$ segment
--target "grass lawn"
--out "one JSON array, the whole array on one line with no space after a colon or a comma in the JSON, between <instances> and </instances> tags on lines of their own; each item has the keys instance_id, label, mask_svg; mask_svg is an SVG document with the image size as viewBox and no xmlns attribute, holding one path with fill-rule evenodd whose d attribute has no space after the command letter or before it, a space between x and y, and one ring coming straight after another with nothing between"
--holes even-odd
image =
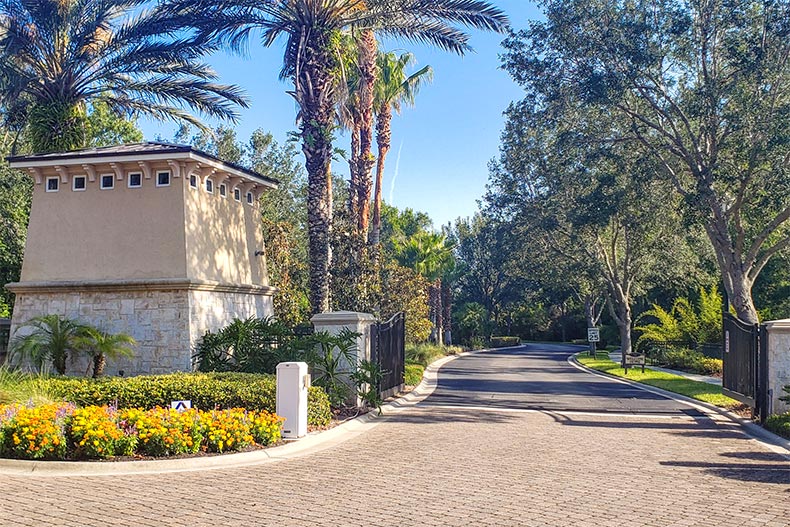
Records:
<instances>
[{"instance_id":1,"label":"grass lawn","mask_svg":"<svg viewBox=\"0 0 790 527\"><path fill-rule=\"evenodd\" d=\"M740 402L722 394L721 386L693 380L677 375L656 371L646 368L643 374L640 368L629 368L628 374L616 363L609 359L608 354L598 353L594 359L587 354L581 354L576 357L578 362L592 369L600 371L619 377L656 387L724 408L733 409L743 406Z\"/></svg>"}]
</instances>

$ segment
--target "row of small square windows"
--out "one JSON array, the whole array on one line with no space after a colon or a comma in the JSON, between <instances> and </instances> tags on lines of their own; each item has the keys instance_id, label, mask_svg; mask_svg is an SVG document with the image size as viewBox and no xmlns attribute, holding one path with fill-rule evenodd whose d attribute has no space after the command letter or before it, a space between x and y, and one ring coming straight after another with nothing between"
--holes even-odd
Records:
<instances>
[{"instance_id":1,"label":"row of small square windows","mask_svg":"<svg viewBox=\"0 0 790 527\"><path fill-rule=\"evenodd\" d=\"M142 188L142 173L129 173L127 184L128 188ZM72 179L72 191L82 191L86 190L87 180L86 176L74 176ZM115 184L115 176L110 174L100 176L100 189L105 190L113 189ZM156 187L170 186L170 172L165 171L157 173ZM48 177L46 184L46 192L58 192L60 184L60 177ZM207 178L205 181L205 190L211 194L214 190L214 184L213 180ZM224 183L219 185L219 194L223 197L227 197L227 187ZM238 187L234 187L233 192L235 201L241 201L241 191ZM190 175L190 187L197 189L197 177L194 175ZM255 201L252 192L247 192L246 197L247 203L251 204Z\"/></svg>"}]
</instances>

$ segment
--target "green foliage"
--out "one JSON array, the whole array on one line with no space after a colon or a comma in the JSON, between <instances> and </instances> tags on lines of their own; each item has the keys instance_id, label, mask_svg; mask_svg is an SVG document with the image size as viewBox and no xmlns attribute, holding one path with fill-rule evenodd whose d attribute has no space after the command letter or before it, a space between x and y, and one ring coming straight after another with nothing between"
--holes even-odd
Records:
<instances>
[{"instance_id":1,"label":"green foliage","mask_svg":"<svg viewBox=\"0 0 790 527\"><path fill-rule=\"evenodd\" d=\"M86 113L84 105L55 100L35 103L29 111L27 135L34 152L63 152L86 147Z\"/></svg>"},{"instance_id":2,"label":"green foliage","mask_svg":"<svg viewBox=\"0 0 790 527\"><path fill-rule=\"evenodd\" d=\"M703 382L691 380L681 376L653 370L646 368L643 374L640 369L630 368L627 374L620 366L609 359L607 355L597 354L596 359L582 354L575 357L579 362L590 368L608 373L615 376L625 378L653 386L725 408L740 408L741 403L722 394L721 386Z\"/></svg>"},{"instance_id":3,"label":"green foliage","mask_svg":"<svg viewBox=\"0 0 790 527\"><path fill-rule=\"evenodd\" d=\"M0 159L0 219L0 276L0 317L10 317L13 306L14 295L3 287L7 283L19 281L25 244L33 184L32 178L21 172L10 169L4 159ZM9 153L7 145L3 145L1 153L3 157Z\"/></svg>"},{"instance_id":4,"label":"green foliage","mask_svg":"<svg viewBox=\"0 0 790 527\"><path fill-rule=\"evenodd\" d=\"M653 304L651 309L644 312L637 318L634 330L642 333L636 343L638 348L652 341L690 341L699 343L712 342L717 342L721 340L722 324L721 314L722 304L722 298L715 286L707 290L700 288L699 293L699 298L695 306L688 298L682 297L675 298L671 311L667 311L657 304ZM644 319L651 319L657 321L649 324L641 324Z\"/></svg>"},{"instance_id":5,"label":"green foliage","mask_svg":"<svg viewBox=\"0 0 790 527\"><path fill-rule=\"evenodd\" d=\"M52 392L46 380L40 376L27 374L17 370L12 370L6 364L0 367L0 405L19 404L28 404L37 405L49 403L55 400L56 396Z\"/></svg>"},{"instance_id":6,"label":"green foliage","mask_svg":"<svg viewBox=\"0 0 790 527\"><path fill-rule=\"evenodd\" d=\"M115 360L121 357L131 357L135 355L132 346L136 345L135 339L129 335L124 333L113 334L91 327L86 327L86 335L78 340L77 345L82 353L90 356L93 363L93 378L99 377L103 374L107 358Z\"/></svg>"},{"instance_id":7,"label":"green foliage","mask_svg":"<svg viewBox=\"0 0 790 527\"><path fill-rule=\"evenodd\" d=\"M669 348L666 352L662 354L658 363L662 366L672 369L705 375L721 375L723 371L723 363L721 359L710 358L697 351L684 348Z\"/></svg>"},{"instance_id":8,"label":"green foliage","mask_svg":"<svg viewBox=\"0 0 790 527\"><path fill-rule=\"evenodd\" d=\"M42 378L38 381L44 390L54 398L69 401L81 406L95 405L100 406L110 405L119 408L152 408L157 406L168 408L173 400L191 400L194 408L209 410L216 408L244 408L248 410L264 410L273 414L276 409L276 380L274 376L243 373L219 373L180 373L165 375L141 376L125 378L117 377L93 379L60 377ZM327 396L321 387L314 386L308 390L308 423L314 426L327 426L331 417Z\"/></svg>"},{"instance_id":9,"label":"green foliage","mask_svg":"<svg viewBox=\"0 0 790 527\"><path fill-rule=\"evenodd\" d=\"M456 330L456 335L463 341L467 342L477 337L481 337L487 334L487 328L489 321L489 313L482 304L475 302L467 302L458 307L454 313L454 326Z\"/></svg>"},{"instance_id":10,"label":"green foliage","mask_svg":"<svg viewBox=\"0 0 790 527\"><path fill-rule=\"evenodd\" d=\"M85 123L85 130L87 146L94 147L112 146L120 144L142 142L144 138L142 131L137 127L137 118L126 119L115 114L105 102L96 101L91 104Z\"/></svg>"},{"instance_id":11,"label":"green foliage","mask_svg":"<svg viewBox=\"0 0 790 527\"><path fill-rule=\"evenodd\" d=\"M185 108L215 118L236 120L235 104L246 106L247 101L238 88L213 82L217 75L200 58L216 49L216 44L189 30L191 6L176 7L173 2L159 3L141 11L139 2L112 0L100 2L30 2L11 0L3 4L0 19L0 38L3 111L7 113L27 112L27 131L34 151L41 152L69 150L87 145L86 105L99 102L116 115L144 115L160 120L170 119L200 124ZM109 123L115 135L129 133ZM95 121L89 127L104 128L102 122Z\"/></svg>"},{"instance_id":12,"label":"green foliage","mask_svg":"<svg viewBox=\"0 0 790 527\"><path fill-rule=\"evenodd\" d=\"M496 348L517 346L521 344L521 338L514 336L491 336L490 343L491 347Z\"/></svg>"},{"instance_id":13,"label":"green foliage","mask_svg":"<svg viewBox=\"0 0 790 527\"><path fill-rule=\"evenodd\" d=\"M406 363L405 368L404 383L409 386L417 386L422 380L425 368L422 364L412 363Z\"/></svg>"},{"instance_id":14,"label":"green foliage","mask_svg":"<svg viewBox=\"0 0 790 527\"><path fill-rule=\"evenodd\" d=\"M427 343L421 343L419 344L407 344L405 351L407 364L418 364L426 367L436 360L449 355L455 355L464 351L460 346L443 346Z\"/></svg>"},{"instance_id":15,"label":"green foliage","mask_svg":"<svg viewBox=\"0 0 790 527\"><path fill-rule=\"evenodd\" d=\"M370 408L376 408L381 415L381 406L383 402L379 392L380 383L383 377L384 373L379 365L370 361L362 360L358 364L355 370L351 373L350 377L356 388L357 396L362 400L363 406Z\"/></svg>"},{"instance_id":16,"label":"green foliage","mask_svg":"<svg viewBox=\"0 0 790 527\"><path fill-rule=\"evenodd\" d=\"M19 364L32 363L40 372L51 366L61 375L65 374L67 358L80 354L85 337L89 337L89 327L72 320L64 318L58 315L44 315L32 319L20 327L9 346L9 362Z\"/></svg>"},{"instance_id":17,"label":"green foliage","mask_svg":"<svg viewBox=\"0 0 790 527\"><path fill-rule=\"evenodd\" d=\"M208 331L199 342L196 348L195 357L199 371L205 372L214 371L230 371L252 373L275 373L277 364L294 355L299 348L307 345L298 340L292 329L281 322L272 318L260 319L251 317L245 320L236 319L229 325L215 332Z\"/></svg>"},{"instance_id":18,"label":"green foliage","mask_svg":"<svg viewBox=\"0 0 790 527\"><path fill-rule=\"evenodd\" d=\"M790 439L790 413L787 413L779 415L772 415L767 418L764 426L768 430L787 439Z\"/></svg>"},{"instance_id":19,"label":"green foliage","mask_svg":"<svg viewBox=\"0 0 790 527\"><path fill-rule=\"evenodd\" d=\"M310 338L310 344L305 351L304 359L311 367L313 374L313 383L324 388L332 408L338 408L344 406L351 396L353 392L348 380L357 370L358 366L355 362L356 339L359 334L344 328L338 335L332 335L327 332L320 332L313 334Z\"/></svg>"},{"instance_id":20,"label":"green foliage","mask_svg":"<svg viewBox=\"0 0 790 527\"><path fill-rule=\"evenodd\" d=\"M385 320L399 312L403 312L405 316L406 338L406 343L418 343L427 341L431 330L431 322L429 318L428 293L429 282L414 270L390 262L384 266L382 280L381 318Z\"/></svg>"}]
</instances>

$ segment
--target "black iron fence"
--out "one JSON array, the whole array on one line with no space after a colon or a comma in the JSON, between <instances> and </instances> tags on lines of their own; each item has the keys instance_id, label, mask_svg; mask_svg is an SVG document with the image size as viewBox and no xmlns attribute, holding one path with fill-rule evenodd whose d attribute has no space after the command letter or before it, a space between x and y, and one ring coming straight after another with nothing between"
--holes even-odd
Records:
<instances>
[{"instance_id":1,"label":"black iron fence","mask_svg":"<svg viewBox=\"0 0 790 527\"><path fill-rule=\"evenodd\" d=\"M746 324L729 313L724 313L723 319L724 339L724 358L722 382L723 393L752 407L756 407L757 391L759 339L759 326L754 324Z\"/></svg>"},{"instance_id":2,"label":"black iron fence","mask_svg":"<svg viewBox=\"0 0 790 527\"><path fill-rule=\"evenodd\" d=\"M722 359L723 355L723 343L699 343L695 341L686 340L664 341L650 341L642 342L638 351L645 354L648 363L659 366L667 363L671 352L684 349L699 353L709 358Z\"/></svg>"},{"instance_id":3,"label":"black iron fence","mask_svg":"<svg viewBox=\"0 0 790 527\"><path fill-rule=\"evenodd\" d=\"M4 364L7 356L9 340L10 340L10 334L11 320L4 318L0 318L0 364Z\"/></svg>"},{"instance_id":4,"label":"black iron fence","mask_svg":"<svg viewBox=\"0 0 790 527\"><path fill-rule=\"evenodd\" d=\"M400 391L404 384L405 360L405 316L402 312L394 315L390 320L374 324L371 329L372 344L371 349L371 362L378 365L381 370L382 374L378 389L382 397L386 397Z\"/></svg>"}]
</instances>

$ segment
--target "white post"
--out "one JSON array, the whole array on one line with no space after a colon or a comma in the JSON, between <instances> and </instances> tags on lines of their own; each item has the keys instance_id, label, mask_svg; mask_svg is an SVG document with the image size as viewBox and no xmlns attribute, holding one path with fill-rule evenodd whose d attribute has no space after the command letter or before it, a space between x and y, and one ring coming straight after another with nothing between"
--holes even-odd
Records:
<instances>
[{"instance_id":1,"label":"white post","mask_svg":"<svg viewBox=\"0 0 790 527\"><path fill-rule=\"evenodd\" d=\"M355 356L351 358L357 363L363 360L369 361L371 357L371 326L376 323L376 319L372 314L346 311L339 311L335 312L327 312L314 315L311 320L316 332L325 331L332 335L336 335L346 328L359 334L356 340ZM354 395L353 401L357 406L361 405L361 400ZM353 388L353 383L348 379L347 384ZM344 367L348 369L349 365L345 363Z\"/></svg>"},{"instance_id":2,"label":"white post","mask_svg":"<svg viewBox=\"0 0 790 527\"><path fill-rule=\"evenodd\" d=\"M765 323L768 334L767 367L768 371L767 382L768 414L780 414L790 411L790 405L778 398L788 395L781 389L785 386L790 385L790 319L784 319Z\"/></svg>"},{"instance_id":3,"label":"white post","mask_svg":"<svg viewBox=\"0 0 790 527\"><path fill-rule=\"evenodd\" d=\"M284 362L277 365L276 370L277 374L276 383L276 413L285 419L283 426L282 437L286 439L295 439L307 435L308 389L310 385L310 378L308 374L308 365L303 362Z\"/></svg>"}]
</instances>

